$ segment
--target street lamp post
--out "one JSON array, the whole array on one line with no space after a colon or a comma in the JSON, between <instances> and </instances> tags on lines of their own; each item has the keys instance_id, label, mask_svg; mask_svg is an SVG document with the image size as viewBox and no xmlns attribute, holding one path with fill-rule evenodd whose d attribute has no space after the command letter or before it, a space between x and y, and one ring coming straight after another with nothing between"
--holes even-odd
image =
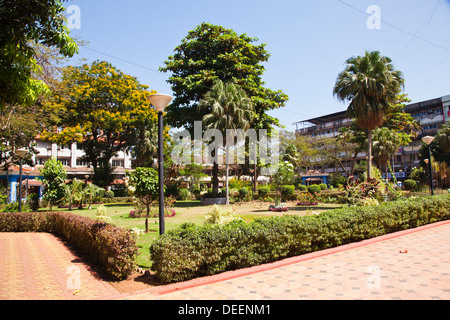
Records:
<instances>
[{"instance_id":1,"label":"street lamp post","mask_svg":"<svg viewBox=\"0 0 450 320\"><path fill-rule=\"evenodd\" d=\"M426 144L428 148L429 158L428 164L429 178L429 182L431 195L434 195L433 179L431 155L431 144L434 140L434 137L428 136L422 138L422 141Z\"/></svg>"},{"instance_id":2,"label":"street lamp post","mask_svg":"<svg viewBox=\"0 0 450 320\"><path fill-rule=\"evenodd\" d=\"M22 212L22 184L23 164L23 157L27 154L27 150L23 149L19 149L15 151L17 152L16 153L19 158L19 204L18 211L21 212Z\"/></svg>"},{"instance_id":3,"label":"street lamp post","mask_svg":"<svg viewBox=\"0 0 450 320\"><path fill-rule=\"evenodd\" d=\"M160 235L163 235L165 232L164 209L164 192L163 153L163 112L165 108L169 105L173 98L169 95L163 94L154 94L149 96L148 100L156 109L158 113L158 152L159 186L159 223Z\"/></svg>"}]
</instances>

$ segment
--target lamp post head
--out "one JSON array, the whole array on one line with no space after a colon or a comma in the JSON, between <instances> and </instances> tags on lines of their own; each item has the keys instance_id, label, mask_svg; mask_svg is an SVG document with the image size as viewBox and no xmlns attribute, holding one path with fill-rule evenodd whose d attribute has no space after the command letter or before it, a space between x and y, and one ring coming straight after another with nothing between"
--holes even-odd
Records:
<instances>
[{"instance_id":1,"label":"lamp post head","mask_svg":"<svg viewBox=\"0 0 450 320\"><path fill-rule=\"evenodd\" d=\"M165 94L153 94L148 97L149 102L155 107L158 112L163 112L165 108L169 105L173 98L172 97L172 96Z\"/></svg>"},{"instance_id":2,"label":"lamp post head","mask_svg":"<svg viewBox=\"0 0 450 320\"><path fill-rule=\"evenodd\" d=\"M25 149L17 149L16 151L16 155L21 158L22 158L29 152Z\"/></svg>"},{"instance_id":3,"label":"lamp post head","mask_svg":"<svg viewBox=\"0 0 450 320\"><path fill-rule=\"evenodd\" d=\"M424 137L423 136L422 140L425 144L429 145L434 141L434 137L428 136Z\"/></svg>"}]
</instances>

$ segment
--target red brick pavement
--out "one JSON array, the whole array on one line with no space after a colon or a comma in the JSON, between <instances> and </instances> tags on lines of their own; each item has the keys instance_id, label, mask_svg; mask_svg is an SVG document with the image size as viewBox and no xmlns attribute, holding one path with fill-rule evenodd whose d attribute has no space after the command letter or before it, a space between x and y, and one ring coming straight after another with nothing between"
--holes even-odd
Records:
<instances>
[{"instance_id":1,"label":"red brick pavement","mask_svg":"<svg viewBox=\"0 0 450 320\"><path fill-rule=\"evenodd\" d=\"M106 282L102 281L95 273L59 239L52 234L44 233L0 233L0 300L90 300L120 293Z\"/></svg>"}]
</instances>

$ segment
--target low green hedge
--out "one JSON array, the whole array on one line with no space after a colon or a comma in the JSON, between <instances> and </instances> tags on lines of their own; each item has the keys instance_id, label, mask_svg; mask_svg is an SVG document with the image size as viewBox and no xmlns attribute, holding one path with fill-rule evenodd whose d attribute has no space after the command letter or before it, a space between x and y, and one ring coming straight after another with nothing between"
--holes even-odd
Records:
<instances>
[{"instance_id":1,"label":"low green hedge","mask_svg":"<svg viewBox=\"0 0 450 320\"><path fill-rule=\"evenodd\" d=\"M370 207L348 207L325 212L319 215L309 216L290 216L262 218L249 223L237 221L221 226L196 226L192 224L185 224L180 228L169 232L155 241L150 248L152 267L160 281L164 283L176 282L236 269L272 262L285 258L304 254L370 238L435 222L450 219L450 195L410 199L392 202Z\"/></svg>"},{"instance_id":2,"label":"low green hedge","mask_svg":"<svg viewBox=\"0 0 450 320\"><path fill-rule=\"evenodd\" d=\"M125 229L84 217L69 213L57 212L46 213L45 211L38 213L0 213L0 232L47 232L52 233L67 241L85 258L100 269L113 280L122 280L127 278L135 268L135 259L137 252L137 247L134 239L130 231Z\"/></svg>"}]
</instances>

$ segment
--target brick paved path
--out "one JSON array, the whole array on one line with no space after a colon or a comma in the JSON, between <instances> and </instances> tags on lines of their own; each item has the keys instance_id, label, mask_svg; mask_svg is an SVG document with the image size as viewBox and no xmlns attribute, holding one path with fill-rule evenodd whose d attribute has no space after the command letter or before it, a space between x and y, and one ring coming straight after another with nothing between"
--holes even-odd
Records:
<instances>
[{"instance_id":1,"label":"brick paved path","mask_svg":"<svg viewBox=\"0 0 450 320\"><path fill-rule=\"evenodd\" d=\"M44 233L0 233L0 300L86 300L99 298L111 295L116 295L120 293L107 283L99 279L80 258L65 246L63 242L52 234Z\"/></svg>"},{"instance_id":2,"label":"brick paved path","mask_svg":"<svg viewBox=\"0 0 450 320\"><path fill-rule=\"evenodd\" d=\"M447 221L340 247L289 259L275 263L213 276L177 284L152 289L129 295L122 295L112 298L142 300L146 299L159 300L302 300L381 299L394 300L398 299L439 300L450 300L450 221Z\"/></svg>"}]
</instances>

